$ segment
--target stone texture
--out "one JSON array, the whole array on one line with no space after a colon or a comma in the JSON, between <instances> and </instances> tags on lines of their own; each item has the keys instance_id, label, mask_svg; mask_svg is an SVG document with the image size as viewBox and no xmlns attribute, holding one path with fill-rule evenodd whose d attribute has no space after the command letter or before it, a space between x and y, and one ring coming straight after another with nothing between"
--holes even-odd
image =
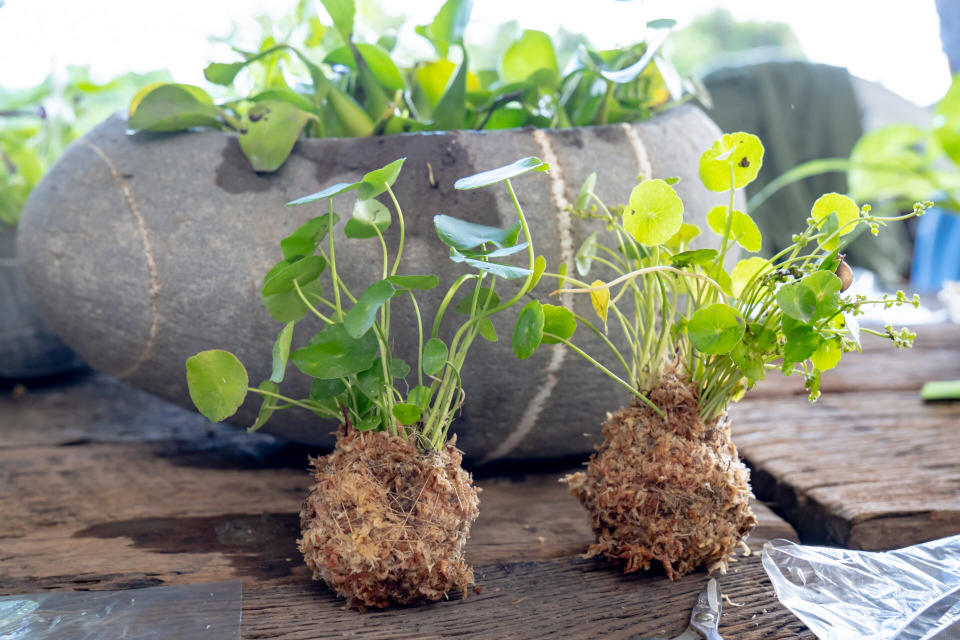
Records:
<instances>
[{"instance_id":1,"label":"stone texture","mask_svg":"<svg viewBox=\"0 0 960 640\"><path fill-rule=\"evenodd\" d=\"M720 132L703 113L692 107L680 107L645 123L557 131L525 130L299 141L287 163L275 174L257 175L250 170L235 138L212 131L170 135L127 135L125 120L115 115L72 146L36 189L24 209L18 245L39 312L62 338L95 368L189 407L184 371L185 358L209 347L233 350L248 367L253 385L269 375L271 344L279 329L259 302L263 273L280 258L279 241L323 207L284 208L284 203L337 181L349 181L400 156L408 158L395 190L407 218L407 241L401 273L440 273L442 289L464 270L449 261L432 228L432 215L445 213L490 225L512 224L516 217L504 187L462 192L452 189L455 179L532 155L555 158L552 174L530 174L514 183L533 232L535 246L552 268L567 260L596 225L570 219L557 204L574 200L584 178L594 170L600 177L596 190L609 205L624 202L638 175L677 176L689 219L702 222L706 211L725 197L705 191L697 177L697 159ZM501 343L476 342L463 371L468 401L454 428L470 461L577 456L589 451L604 415L622 404L624 393L574 354L547 348L521 363L508 350L516 308L495 319ZM380 276L376 242L346 239L338 232L338 263L350 288L358 292ZM308 443L330 445L334 426L306 413L287 410L276 414L267 427L273 433ZM392 324L401 356L415 362L415 323L401 299ZM603 355L600 342L581 330L574 339L592 353ZM306 394L307 380L294 372L285 388L290 395ZM258 404L251 398L235 418L242 426L251 423ZM438 288L424 300L422 310L431 317L442 293ZM353 196L335 199L338 211L349 216ZM579 313L592 314L589 299L581 295L575 302ZM308 340L312 329L302 325L295 336L295 346ZM456 328L449 317L441 332L449 336ZM386 235L391 247L397 240L395 224ZM554 283L546 282L538 290L545 296Z\"/></svg>"}]
</instances>

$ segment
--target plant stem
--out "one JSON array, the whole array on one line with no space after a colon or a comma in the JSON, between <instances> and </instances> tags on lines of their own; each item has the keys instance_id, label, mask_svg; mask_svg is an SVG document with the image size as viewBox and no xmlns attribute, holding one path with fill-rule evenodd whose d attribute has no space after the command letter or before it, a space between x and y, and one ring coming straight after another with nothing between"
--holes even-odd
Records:
<instances>
[{"instance_id":1,"label":"plant stem","mask_svg":"<svg viewBox=\"0 0 960 640\"><path fill-rule=\"evenodd\" d=\"M333 320L325 316L316 309L306 298L296 279L294 279L293 284L296 291L301 300L306 307L310 311L327 324L336 324Z\"/></svg>"},{"instance_id":2,"label":"plant stem","mask_svg":"<svg viewBox=\"0 0 960 640\"><path fill-rule=\"evenodd\" d=\"M395 275L398 269L405 243L405 224L402 210L398 201L389 185L385 185L388 193L394 205L398 216L399 228L399 242L393 266L391 270L391 275Z\"/></svg>"}]
</instances>

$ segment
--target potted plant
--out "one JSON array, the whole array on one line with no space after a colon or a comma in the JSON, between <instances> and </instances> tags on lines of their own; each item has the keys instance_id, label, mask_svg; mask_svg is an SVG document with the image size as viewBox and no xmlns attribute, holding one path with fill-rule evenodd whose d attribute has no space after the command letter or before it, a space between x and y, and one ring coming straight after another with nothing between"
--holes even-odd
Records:
<instances>
[{"instance_id":1,"label":"potted plant","mask_svg":"<svg viewBox=\"0 0 960 640\"><path fill-rule=\"evenodd\" d=\"M535 253L531 231L510 181L529 171L546 171L547 165L532 157L458 181L457 189L473 189L503 182L515 205L517 221L504 228L484 226L441 214L434 218L434 228L456 266L468 268L447 289L432 321L421 315L420 294L439 286L437 274L408 274L409 262L403 260L406 220L392 189L405 159L368 173L355 183L339 183L288 204L318 204L328 212L310 219L280 243L284 257L264 275L260 298L274 320L285 323L272 345L270 377L252 388L245 366L228 350L203 350L185 362L190 395L199 410L213 422L232 416L250 393L261 398L258 416L250 430L261 428L275 412L294 407L340 424L332 454L312 460L315 482L301 512L302 535L298 544L315 579L321 579L358 609L441 599L450 591L464 591L475 580L463 550L478 512L478 495L449 431L454 417L464 404L465 357L477 338L497 339L490 318L523 300L544 273L546 261ZM360 293L346 284L342 275L353 266L340 258L333 231L340 221L333 202L357 191L352 217L342 226L347 238L365 241L377 266L377 278ZM311 382L306 397L287 396L278 386L285 381L289 362ZM416 320L416 333L398 336L396 307L408 303ZM417 357L409 363L397 355L394 346L401 339L411 340ZM382 233L396 220L400 233L392 256ZM523 255L524 267L503 262L509 255ZM374 198L384 192L389 196L394 213ZM508 294L502 285L519 281Z\"/></svg>"},{"instance_id":2,"label":"potted plant","mask_svg":"<svg viewBox=\"0 0 960 640\"><path fill-rule=\"evenodd\" d=\"M584 471L565 477L571 491L589 510L597 538L588 553L622 561L626 572L646 569L656 560L673 580L701 565L725 569L728 556L755 525L747 469L739 460L726 410L771 370L803 376L811 401L818 399L821 373L835 367L845 352L859 350L861 333L891 339L897 347L911 347L914 333L888 326L882 331L858 327L856 317L869 305L920 304L901 293L876 300L842 294L852 282L852 272L843 259L843 248L859 229L878 233L881 227L920 214L933 203L920 203L904 216L877 216L845 195L829 192L815 201L805 228L793 237L793 245L769 259L753 256L741 259L728 272L725 258L735 244L749 254L760 250L761 235L751 216L735 207L735 191L752 182L763 163L763 147L758 137L742 132L722 136L699 157L699 177L709 190L728 193L728 203L709 210L706 226L719 238L719 249L688 249L699 228L683 221L684 204L667 179L644 180L632 189L627 204L609 209L595 193L595 175L586 181L576 203L577 215L600 221L610 233L591 236L578 253L577 266L582 278L598 263L613 272L613 279L581 280L562 275L558 294L588 294L599 321L573 314L561 307L532 301L521 311L513 348L520 358L528 356L542 343L563 343L631 393L631 403L606 416L601 443ZM609 368L572 341L578 327L599 337L612 361ZM607 336L609 325L623 332L627 349L618 348Z\"/></svg>"},{"instance_id":3,"label":"potted plant","mask_svg":"<svg viewBox=\"0 0 960 640\"><path fill-rule=\"evenodd\" d=\"M354 35L349 16L330 12L337 19L323 31L317 50L268 47L207 68L211 80L224 81L233 76L259 82L253 94L214 105L194 89L164 85L140 94L130 120L114 116L71 148L37 189L24 213L19 242L27 263L27 277L42 316L94 367L182 404L189 404L187 388L178 374L182 360L215 340L250 363L264 363L270 355L258 337L270 330L272 319L250 294L273 261L271 238L293 232L304 221L302 213L285 209L280 203L329 183L344 181L405 156L408 178L396 191L408 210L406 254L435 274L450 268L430 247L433 213L459 209L465 201L452 186L456 178L523 156L539 156L551 165L550 179L533 184L523 195L541 239L540 249L551 263L570 262L587 229L564 209L591 168L604 166L608 181L598 189L605 198L632 185L637 176L668 175L682 178L677 187L688 202L705 211L722 199L697 185L692 153L720 133L702 112L687 104L664 110L669 104L654 46L665 29L650 27L652 41L619 51L584 53L571 72L561 75L559 64L543 73L538 61L554 59L524 52L548 46L544 34L519 33L498 57L497 69L469 71L442 53L399 74L405 86L388 117L374 118L373 83L397 79L390 66ZM592 406L553 394L561 377L586 370L560 347L536 353L529 374L505 370L493 350L478 348L473 361L480 374L465 384L472 404L457 423L464 427L460 443L475 462L582 454L592 445L571 423L569 432L538 430L534 425L576 415L584 420L617 393L598 381L589 391ZM439 51L460 52L466 3L450 1L424 30ZM319 445L332 446L332 437L290 412L276 416L267 427L272 433ZM515 215L509 197L491 192L471 201L470 220L501 227ZM369 282L375 270L358 244L346 243L340 258L352 265L346 277ZM309 138L307 134L348 134L344 113L360 114L374 121L373 136ZM209 125L188 133L126 132L131 125L161 130L178 124ZM568 129L489 129L508 125L509 115L516 125L576 124ZM445 124L440 106L454 100L463 123ZM511 330L516 312L513 308L493 320L501 335ZM272 172L253 172L250 156L282 163ZM258 408L249 402L231 420L253 421ZM426 292L423 305L434 310L442 301L439 292ZM483 126L482 130L433 131L456 126ZM278 120L297 131L277 135ZM398 122L412 132L389 134ZM190 107L184 111L164 111L170 104ZM397 241L394 227L386 232L387 241Z\"/></svg>"}]
</instances>

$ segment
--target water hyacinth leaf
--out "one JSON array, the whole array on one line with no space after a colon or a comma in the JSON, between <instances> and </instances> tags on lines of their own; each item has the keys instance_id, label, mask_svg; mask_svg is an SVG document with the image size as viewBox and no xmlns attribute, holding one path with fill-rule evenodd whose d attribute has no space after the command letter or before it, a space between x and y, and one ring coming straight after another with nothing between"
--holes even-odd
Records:
<instances>
[{"instance_id":1,"label":"water hyacinth leaf","mask_svg":"<svg viewBox=\"0 0 960 640\"><path fill-rule=\"evenodd\" d=\"M717 250L711 249L698 249L677 253L671 257L671 262L672 266L680 268L693 265L701 265L710 262L716 258L718 254Z\"/></svg>"},{"instance_id":2,"label":"water hyacinth leaf","mask_svg":"<svg viewBox=\"0 0 960 640\"><path fill-rule=\"evenodd\" d=\"M576 200L575 208L579 210L584 210L589 201L590 196L596 186L597 174L594 172L587 177L581 187Z\"/></svg>"},{"instance_id":3,"label":"water hyacinth leaf","mask_svg":"<svg viewBox=\"0 0 960 640\"><path fill-rule=\"evenodd\" d=\"M734 209L730 225L730 238L746 250L752 252L758 252L762 244L762 235L757 225L749 215ZM708 227L722 237L726 228L727 206L720 205L712 208L708 213L707 218Z\"/></svg>"},{"instance_id":4,"label":"water hyacinth leaf","mask_svg":"<svg viewBox=\"0 0 960 640\"><path fill-rule=\"evenodd\" d=\"M478 324L478 332L485 340L492 342L498 342L498 336L495 327L489 317L483 317Z\"/></svg>"},{"instance_id":5,"label":"water hyacinth leaf","mask_svg":"<svg viewBox=\"0 0 960 640\"><path fill-rule=\"evenodd\" d=\"M180 131L196 127L219 127L219 111L209 96L201 89L192 85L178 84L162 84L146 86L135 96L130 106L129 127L136 131L167 132Z\"/></svg>"},{"instance_id":6,"label":"water hyacinth leaf","mask_svg":"<svg viewBox=\"0 0 960 640\"><path fill-rule=\"evenodd\" d=\"M247 432L254 432L263 426L272 416L276 409L276 405L277 399L270 396L263 395L261 405L254 423L248 428ZM271 393L277 393L279 388L277 384L270 380L261 382L258 386L259 390Z\"/></svg>"},{"instance_id":7,"label":"water hyacinth leaf","mask_svg":"<svg viewBox=\"0 0 960 640\"><path fill-rule=\"evenodd\" d=\"M768 260L758 257L751 257L746 259L741 260L735 265L730 274L731 286L731 292L733 296L739 298L744 290L754 278L763 274L772 269L772 265Z\"/></svg>"},{"instance_id":8,"label":"water hyacinth leaf","mask_svg":"<svg viewBox=\"0 0 960 640\"><path fill-rule=\"evenodd\" d=\"M701 231L697 225L688 223L682 223L680 229L665 243L667 247L673 250L677 250L687 246L695 238L700 235Z\"/></svg>"},{"instance_id":9,"label":"water hyacinth leaf","mask_svg":"<svg viewBox=\"0 0 960 640\"><path fill-rule=\"evenodd\" d=\"M355 0L321 0L324 7L330 15L335 27L345 41L349 42L352 36L356 11Z\"/></svg>"},{"instance_id":10,"label":"water hyacinth leaf","mask_svg":"<svg viewBox=\"0 0 960 640\"><path fill-rule=\"evenodd\" d=\"M340 126L347 137L364 137L373 135L376 128L374 122L361 105L350 95L344 92L332 84L326 91L328 103L332 109Z\"/></svg>"},{"instance_id":11,"label":"water hyacinth leaf","mask_svg":"<svg viewBox=\"0 0 960 640\"><path fill-rule=\"evenodd\" d=\"M423 356L422 361L424 373L430 376L434 376L439 375L446 363L448 355L448 349L445 343L439 338L430 338L424 346Z\"/></svg>"},{"instance_id":12,"label":"water hyacinth leaf","mask_svg":"<svg viewBox=\"0 0 960 640\"><path fill-rule=\"evenodd\" d=\"M341 379L314 379L311 384L310 393L311 400L322 401L337 397L346 390L346 386Z\"/></svg>"},{"instance_id":13,"label":"water hyacinth leaf","mask_svg":"<svg viewBox=\"0 0 960 640\"><path fill-rule=\"evenodd\" d=\"M395 275L387 278L387 281L391 283L397 290L429 290L435 288L439 283L439 278L435 275Z\"/></svg>"},{"instance_id":14,"label":"water hyacinth leaf","mask_svg":"<svg viewBox=\"0 0 960 640\"><path fill-rule=\"evenodd\" d=\"M599 318L603 321L605 328L606 326L610 300L610 293L609 288L605 287L604 281L600 280L596 280L591 283L591 287L603 286L604 287L596 290L590 291L590 297L592 305Z\"/></svg>"},{"instance_id":15,"label":"water hyacinth leaf","mask_svg":"<svg viewBox=\"0 0 960 640\"><path fill-rule=\"evenodd\" d=\"M575 317L573 313L564 307L548 304L542 304L544 319L542 343L547 344L554 344L560 342L560 339L569 340L575 332L577 326Z\"/></svg>"},{"instance_id":16,"label":"water hyacinth leaf","mask_svg":"<svg viewBox=\"0 0 960 640\"><path fill-rule=\"evenodd\" d=\"M393 186L402 168L404 162L406 158L399 158L385 166L364 175L359 184L359 192L358 197L362 200L368 200L386 191L388 186Z\"/></svg>"},{"instance_id":17,"label":"water hyacinth leaf","mask_svg":"<svg viewBox=\"0 0 960 640\"><path fill-rule=\"evenodd\" d=\"M423 410L427 410L429 407L430 401L432 397L432 393L429 387L421 385L419 385L410 390L407 396L407 401L418 406Z\"/></svg>"},{"instance_id":18,"label":"water hyacinth leaf","mask_svg":"<svg viewBox=\"0 0 960 640\"><path fill-rule=\"evenodd\" d=\"M354 45L378 83L385 89L391 92L403 91L406 87L403 75L392 60L389 53L377 44L355 43ZM349 46L343 46L333 51L324 58L324 63L341 65L356 70L357 62Z\"/></svg>"},{"instance_id":19,"label":"water hyacinth leaf","mask_svg":"<svg viewBox=\"0 0 960 640\"><path fill-rule=\"evenodd\" d=\"M315 107L307 98L302 95L286 89L271 89L262 92L250 98L253 103L271 100L277 100L287 102L297 107L306 112L315 112Z\"/></svg>"},{"instance_id":20,"label":"water hyacinth leaf","mask_svg":"<svg viewBox=\"0 0 960 640\"><path fill-rule=\"evenodd\" d=\"M825 271L818 271L806 276L800 281L781 286L776 295L777 302L784 314L801 322L808 323L833 315L839 309L841 281L835 274Z\"/></svg>"},{"instance_id":21,"label":"water hyacinth leaf","mask_svg":"<svg viewBox=\"0 0 960 640\"><path fill-rule=\"evenodd\" d=\"M837 236L828 232L829 237L821 239L820 244L826 251L832 251L838 248L839 238L854 231L856 227L855 221L860 217L860 210L855 201L845 195L837 193L828 193L819 197L815 202L811 210L811 216L819 223L818 227L821 231L825 230L826 220L835 213L838 230Z\"/></svg>"},{"instance_id":22,"label":"water hyacinth leaf","mask_svg":"<svg viewBox=\"0 0 960 640\"><path fill-rule=\"evenodd\" d=\"M339 222L339 216L335 213L329 213L314 218L303 224L289 236L281 240L281 249L285 258L289 260L293 258L312 255L319 243L326 237L330 229Z\"/></svg>"},{"instance_id":23,"label":"water hyacinth leaf","mask_svg":"<svg viewBox=\"0 0 960 640\"><path fill-rule=\"evenodd\" d=\"M580 276L587 276L591 268L593 259L596 257L597 245L597 231L594 231L586 238L577 251L574 257L576 270Z\"/></svg>"},{"instance_id":24,"label":"water hyacinth leaf","mask_svg":"<svg viewBox=\"0 0 960 640\"><path fill-rule=\"evenodd\" d=\"M838 341L830 339L821 340L816 350L810 357L810 359L816 369L823 371L829 370L837 366L842 356L842 349Z\"/></svg>"},{"instance_id":25,"label":"water hyacinth leaf","mask_svg":"<svg viewBox=\"0 0 960 640\"><path fill-rule=\"evenodd\" d=\"M375 321L377 313L386 301L392 298L397 291L393 284L386 280L381 280L369 286L346 315L343 320L343 325L348 335L353 338L359 338L370 330Z\"/></svg>"},{"instance_id":26,"label":"water hyacinth leaf","mask_svg":"<svg viewBox=\"0 0 960 640\"><path fill-rule=\"evenodd\" d=\"M360 184L358 181L354 183L337 183L317 192L294 200L286 203L286 206L293 206L311 203L322 199L331 198L342 193L359 188Z\"/></svg>"},{"instance_id":27,"label":"water hyacinth leaf","mask_svg":"<svg viewBox=\"0 0 960 640\"><path fill-rule=\"evenodd\" d=\"M470 294L458 302L454 309L455 312L466 315L470 315L475 311L485 311L494 308L500 304L500 299L498 295L488 287L483 286L472 290ZM474 300L477 301L474 308Z\"/></svg>"},{"instance_id":28,"label":"water hyacinth leaf","mask_svg":"<svg viewBox=\"0 0 960 640\"><path fill-rule=\"evenodd\" d=\"M690 318L687 324L687 333L694 347L703 353L713 355L728 353L739 343L744 333L744 323L738 312L727 304L718 303L697 310Z\"/></svg>"},{"instance_id":29,"label":"water hyacinth leaf","mask_svg":"<svg viewBox=\"0 0 960 640\"><path fill-rule=\"evenodd\" d=\"M412 425L417 423L420 419L421 413L421 409L417 404L411 403L399 403L394 405L392 411L395 418L403 425Z\"/></svg>"},{"instance_id":30,"label":"water hyacinth leaf","mask_svg":"<svg viewBox=\"0 0 960 640\"><path fill-rule=\"evenodd\" d=\"M545 318L541 303L535 300L528 302L519 315L513 333L512 346L515 356L522 360L530 357L541 343Z\"/></svg>"},{"instance_id":31,"label":"water hyacinth leaf","mask_svg":"<svg viewBox=\"0 0 960 640\"><path fill-rule=\"evenodd\" d=\"M705 187L712 191L726 191L732 188L741 188L753 181L762 165L764 147L757 136L743 132L725 134L701 155L699 163L699 176ZM731 167L733 182L731 186Z\"/></svg>"},{"instance_id":32,"label":"water hyacinth leaf","mask_svg":"<svg viewBox=\"0 0 960 640\"><path fill-rule=\"evenodd\" d=\"M376 237L378 233L383 234L389 227L391 223L391 216L387 207L378 201L373 199L366 200L358 199L355 203L351 218L344 227L344 233L347 237L355 239L363 239Z\"/></svg>"},{"instance_id":33,"label":"water hyacinth leaf","mask_svg":"<svg viewBox=\"0 0 960 640\"><path fill-rule=\"evenodd\" d=\"M523 31L519 39L510 45L504 53L500 61L499 71L502 81L506 83L519 82L535 77L539 85L549 88L559 85L559 71L555 51L550 36L541 31L528 29Z\"/></svg>"},{"instance_id":34,"label":"water hyacinth leaf","mask_svg":"<svg viewBox=\"0 0 960 640\"><path fill-rule=\"evenodd\" d=\"M212 422L219 422L233 415L245 399L249 382L247 373L241 362L231 353L221 350L206 350L188 358L186 362L186 374L190 396L200 413Z\"/></svg>"},{"instance_id":35,"label":"water hyacinth leaf","mask_svg":"<svg viewBox=\"0 0 960 640\"><path fill-rule=\"evenodd\" d=\"M648 246L656 246L668 241L681 229L683 214L683 203L673 188L664 181L659 179L645 181L634 187L630 195L628 208L623 217L624 228L638 243Z\"/></svg>"},{"instance_id":36,"label":"water hyacinth leaf","mask_svg":"<svg viewBox=\"0 0 960 640\"><path fill-rule=\"evenodd\" d=\"M278 384L282 382L284 377L292 341L294 322L289 322L283 328L275 341L272 352L272 372L270 377L270 381Z\"/></svg>"},{"instance_id":37,"label":"water hyacinth leaf","mask_svg":"<svg viewBox=\"0 0 960 640\"><path fill-rule=\"evenodd\" d=\"M378 341L372 330L368 331L357 339L348 334L342 323L338 323L328 326L314 337L305 347L295 350L291 355L291 361L303 374L322 379L333 379L342 378L369 369L378 356Z\"/></svg>"},{"instance_id":38,"label":"water hyacinth leaf","mask_svg":"<svg viewBox=\"0 0 960 640\"><path fill-rule=\"evenodd\" d=\"M478 224L462 220L445 215L435 215L434 220L434 226L439 239L448 246L460 251L469 250L486 243L490 243L501 248L516 244L521 227L519 222L505 229Z\"/></svg>"},{"instance_id":39,"label":"water hyacinth leaf","mask_svg":"<svg viewBox=\"0 0 960 640\"><path fill-rule=\"evenodd\" d=\"M459 190L474 189L499 183L531 171L547 172L550 166L538 158L531 156L526 157L504 166L459 179L455 183L455 188Z\"/></svg>"},{"instance_id":40,"label":"water hyacinth leaf","mask_svg":"<svg viewBox=\"0 0 960 640\"><path fill-rule=\"evenodd\" d=\"M284 163L308 121L317 119L312 113L306 112L287 102L274 100L255 103L243 116L242 128L238 136L241 149L255 171L262 172L274 172Z\"/></svg>"}]
</instances>

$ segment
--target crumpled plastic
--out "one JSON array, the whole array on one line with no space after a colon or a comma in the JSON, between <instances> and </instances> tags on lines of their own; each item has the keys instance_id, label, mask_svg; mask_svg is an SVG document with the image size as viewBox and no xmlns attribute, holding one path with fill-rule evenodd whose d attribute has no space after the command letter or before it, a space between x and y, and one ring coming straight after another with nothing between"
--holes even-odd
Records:
<instances>
[{"instance_id":1,"label":"crumpled plastic","mask_svg":"<svg viewBox=\"0 0 960 640\"><path fill-rule=\"evenodd\" d=\"M822 640L960 640L960 535L887 552L870 552L801 545L785 540L773 540L763 545L762 562L780 601L793 612Z\"/></svg>"},{"instance_id":2,"label":"crumpled plastic","mask_svg":"<svg viewBox=\"0 0 960 640\"><path fill-rule=\"evenodd\" d=\"M113 591L89 591L55 592L0 597L0 640L101 640L111 638L133 640L169 640L173 638L202 638L206 640L240 640L242 581L233 581Z\"/></svg>"}]
</instances>

